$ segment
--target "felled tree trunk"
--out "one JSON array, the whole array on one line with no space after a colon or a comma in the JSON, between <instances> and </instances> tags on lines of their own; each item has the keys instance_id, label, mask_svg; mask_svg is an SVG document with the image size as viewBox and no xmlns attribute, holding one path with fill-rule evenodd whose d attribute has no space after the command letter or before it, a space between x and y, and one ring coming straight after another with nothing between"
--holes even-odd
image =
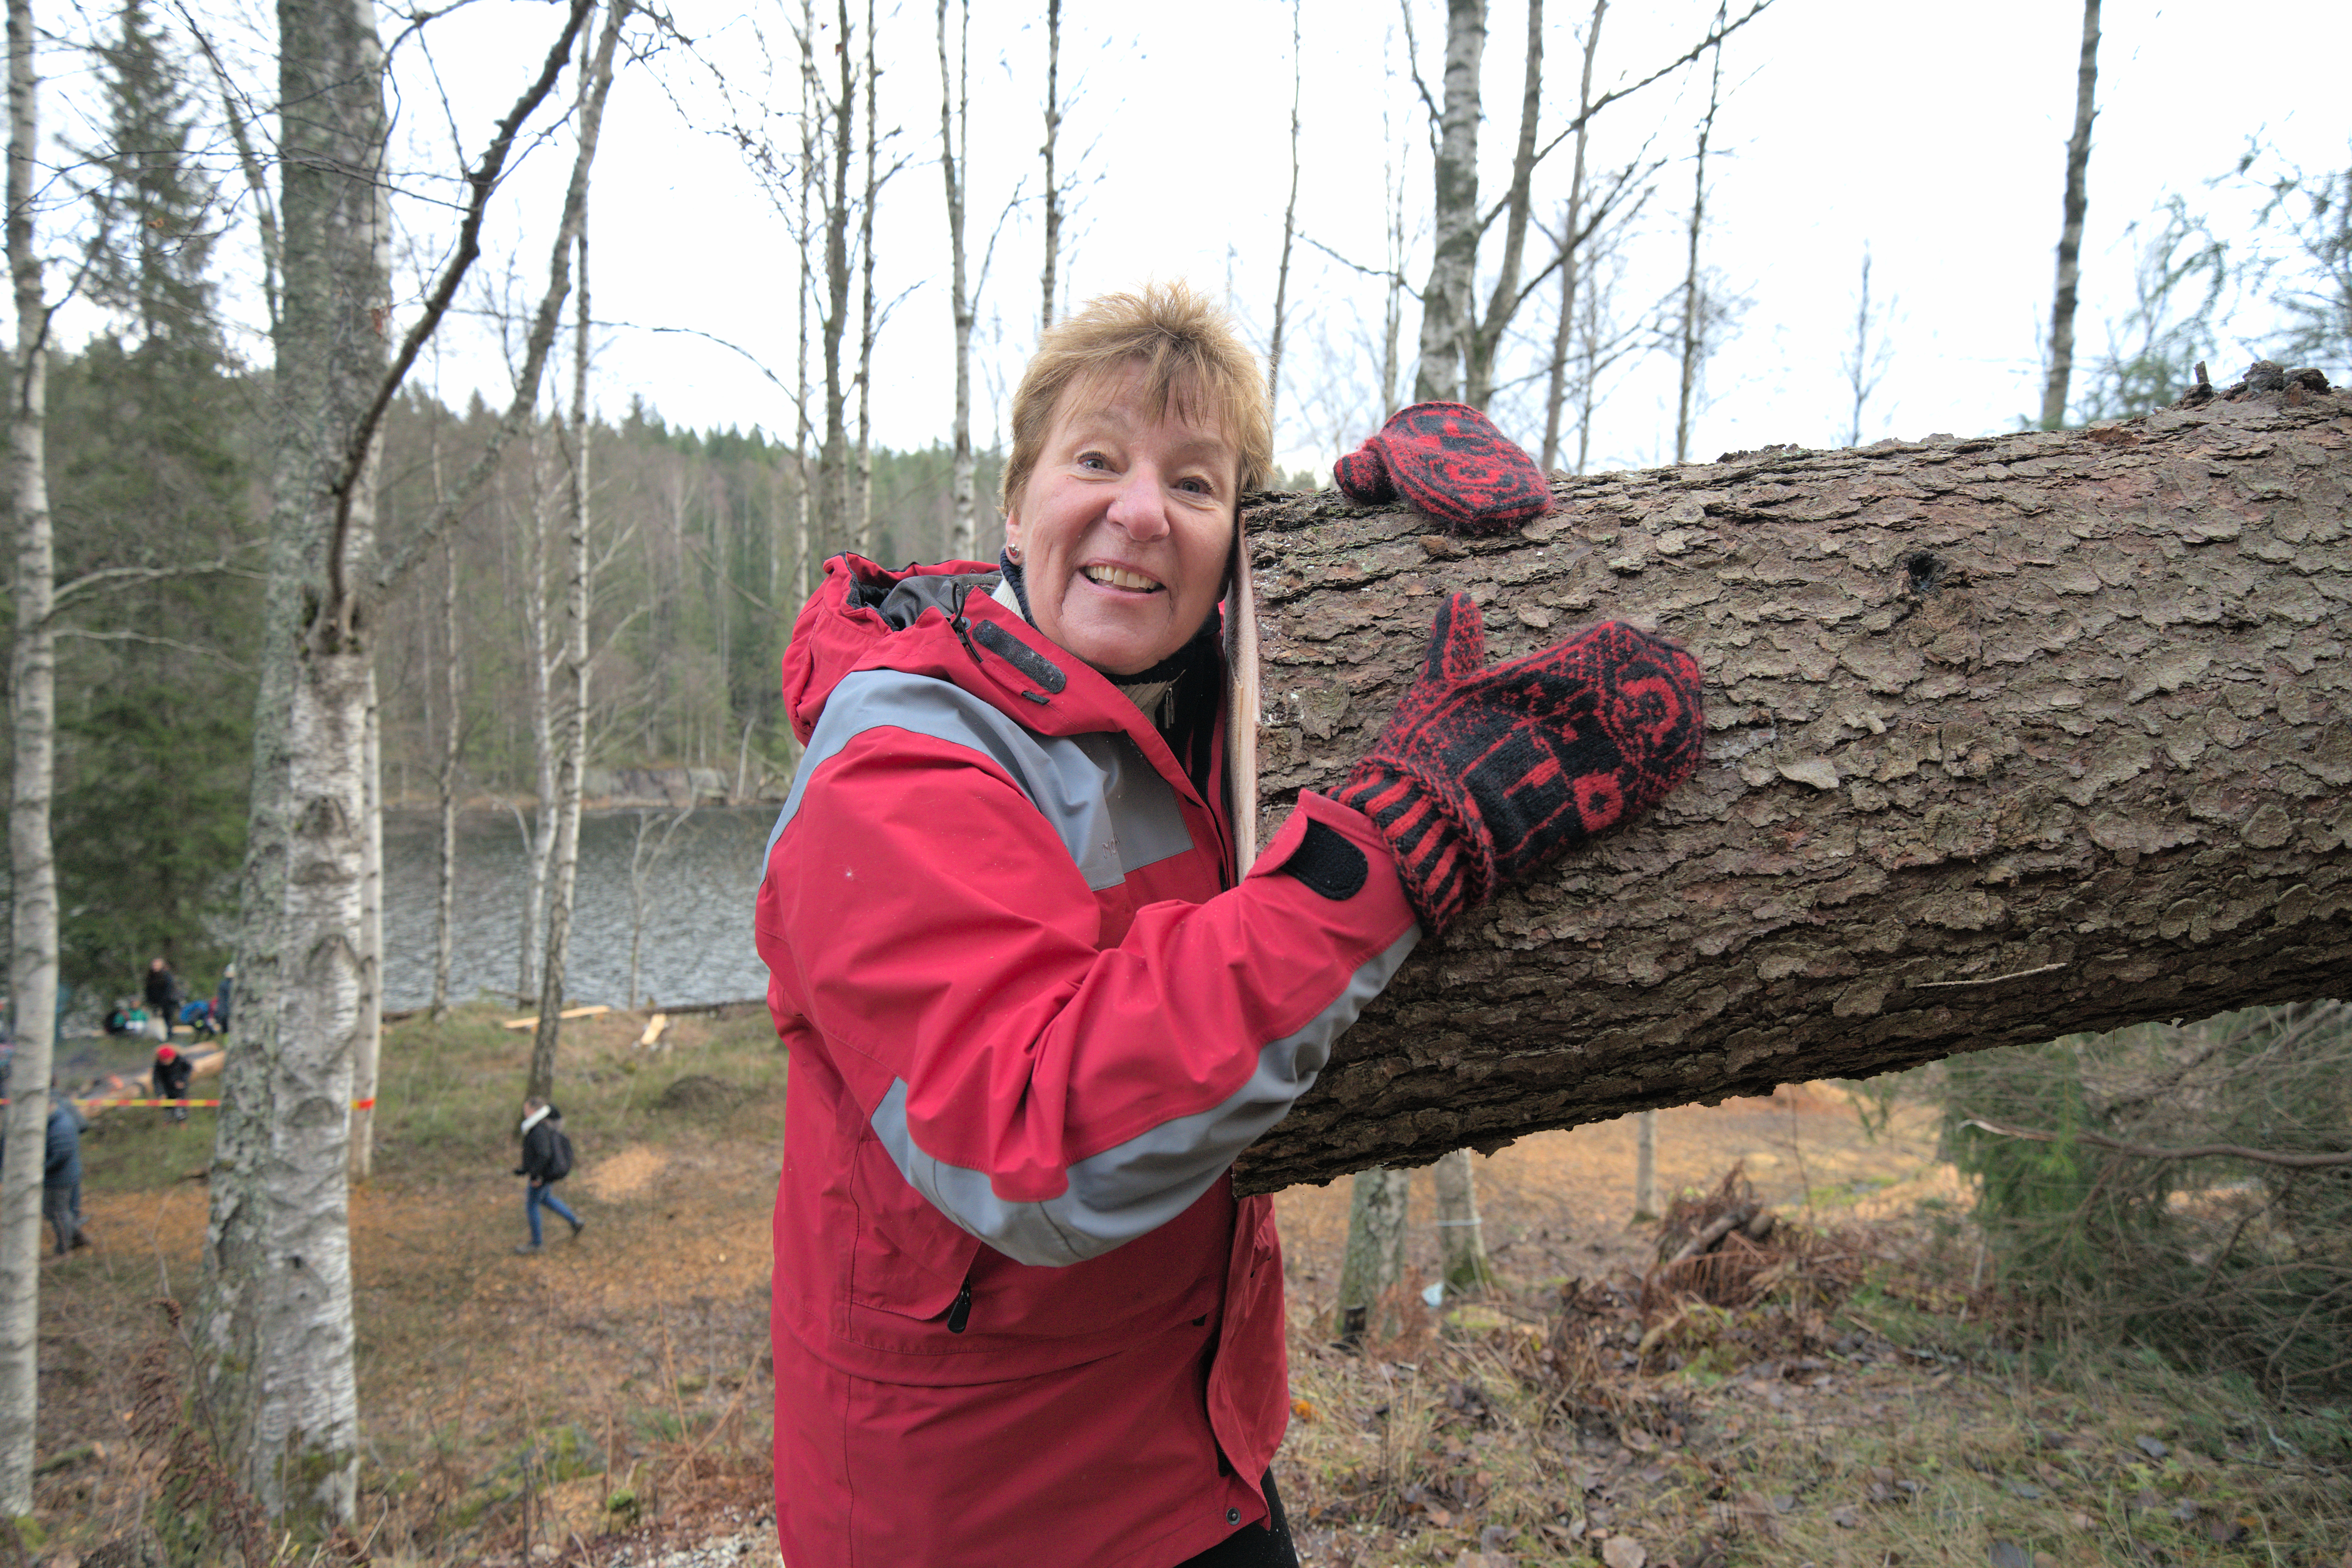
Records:
<instances>
[{"instance_id":1,"label":"felled tree trunk","mask_svg":"<svg viewBox=\"0 0 2352 1568\"><path fill-rule=\"evenodd\" d=\"M1615 616L1656 626L1689 645L1707 674L1708 747L1699 773L1647 820L1598 841L1420 951L1345 1038L1315 1090L1240 1166L1242 1187L1263 1191L1662 1106L1766 1092L1781 1081L1875 1075L1961 1051L2340 993L2352 968L2352 667L2344 646L2352 592L2352 397L2288 387L2104 427L1815 453L1781 448L1657 471L1558 479L1554 512L1502 539L1454 542L1414 513L1359 509L1331 496L1268 499L1249 513L1262 654L1261 834L1270 834L1298 788L1333 788L1406 689L1441 594L1462 587L1481 602L1494 658L1532 651L1582 623Z\"/></svg>"}]
</instances>

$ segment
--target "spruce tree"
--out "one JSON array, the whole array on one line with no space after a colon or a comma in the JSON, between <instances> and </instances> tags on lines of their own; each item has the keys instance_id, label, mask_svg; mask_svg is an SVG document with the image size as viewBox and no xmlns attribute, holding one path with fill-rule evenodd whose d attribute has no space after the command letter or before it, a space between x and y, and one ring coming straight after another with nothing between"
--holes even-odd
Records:
<instances>
[{"instance_id":1,"label":"spruce tree","mask_svg":"<svg viewBox=\"0 0 2352 1568\"><path fill-rule=\"evenodd\" d=\"M110 316L109 327L54 371L50 440L61 579L100 566L184 568L209 560L236 560L252 532L248 442L254 387L227 353L210 273L220 195L190 151L196 132L184 64L142 0L124 0L112 37L97 49L104 120L99 145L75 149L98 179L89 196L102 236L85 287ZM218 965L244 840L259 594L239 575L172 574L94 603L83 616L105 639L69 639L60 657L58 819L63 973L93 1004L131 988L150 957L167 956L194 990L207 989Z\"/></svg>"}]
</instances>

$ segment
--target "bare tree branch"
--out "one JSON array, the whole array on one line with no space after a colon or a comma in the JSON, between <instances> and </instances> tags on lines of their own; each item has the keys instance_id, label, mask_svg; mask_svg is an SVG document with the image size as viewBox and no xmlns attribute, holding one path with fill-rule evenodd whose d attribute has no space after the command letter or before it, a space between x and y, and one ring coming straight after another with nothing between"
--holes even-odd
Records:
<instances>
[{"instance_id":1,"label":"bare tree branch","mask_svg":"<svg viewBox=\"0 0 2352 1568\"><path fill-rule=\"evenodd\" d=\"M2352 1166L2352 1151L2309 1154L2300 1154L2255 1149L2232 1143L2214 1143L2171 1148L2130 1143L2080 1130L2070 1133L2006 1126L1973 1117L1959 1124L1999 1136L2042 1142L2076 1142L2137 1158L2164 1161L2181 1161L2210 1158L2231 1158L2290 1169L2315 1169Z\"/></svg>"}]
</instances>

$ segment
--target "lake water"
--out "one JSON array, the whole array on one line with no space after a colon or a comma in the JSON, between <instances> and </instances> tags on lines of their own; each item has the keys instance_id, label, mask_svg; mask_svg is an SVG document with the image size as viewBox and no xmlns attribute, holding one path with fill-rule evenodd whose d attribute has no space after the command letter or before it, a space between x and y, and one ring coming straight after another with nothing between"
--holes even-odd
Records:
<instances>
[{"instance_id":1,"label":"lake water","mask_svg":"<svg viewBox=\"0 0 2352 1568\"><path fill-rule=\"evenodd\" d=\"M754 949L751 924L763 847L777 814L772 806L698 809L677 831L646 879L638 993L672 1005L764 997L768 975ZM522 837L511 815L468 814L460 816L451 996L462 1002L487 993L510 1002L516 983L528 861ZM632 922L631 865L641 814L628 810L583 815L567 992L572 1002L627 1005ZM430 1004L435 960L438 819L434 814L403 811L385 816L384 1007L400 1010ZM649 813L655 823L646 840L648 856L661 840L660 813Z\"/></svg>"}]
</instances>

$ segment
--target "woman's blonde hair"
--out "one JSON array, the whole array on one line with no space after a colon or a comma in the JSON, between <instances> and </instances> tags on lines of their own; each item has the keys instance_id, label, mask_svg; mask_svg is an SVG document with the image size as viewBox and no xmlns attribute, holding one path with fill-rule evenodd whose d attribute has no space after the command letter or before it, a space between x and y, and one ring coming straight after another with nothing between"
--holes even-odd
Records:
<instances>
[{"instance_id":1,"label":"woman's blonde hair","mask_svg":"<svg viewBox=\"0 0 2352 1568\"><path fill-rule=\"evenodd\" d=\"M1272 412L1260 363L1223 312L1184 281L1148 284L1139 291L1101 295L1046 330L1013 400L1013 452L1003 474L999 502L1011 513L1041 455L1064 393L1134 363L1143 370L1146 409L1156 419L1172 411L1189 422L1213 422L1237 453L1239 490L1262 489L1273 468Z\"/></svg>"}]
</instances>

